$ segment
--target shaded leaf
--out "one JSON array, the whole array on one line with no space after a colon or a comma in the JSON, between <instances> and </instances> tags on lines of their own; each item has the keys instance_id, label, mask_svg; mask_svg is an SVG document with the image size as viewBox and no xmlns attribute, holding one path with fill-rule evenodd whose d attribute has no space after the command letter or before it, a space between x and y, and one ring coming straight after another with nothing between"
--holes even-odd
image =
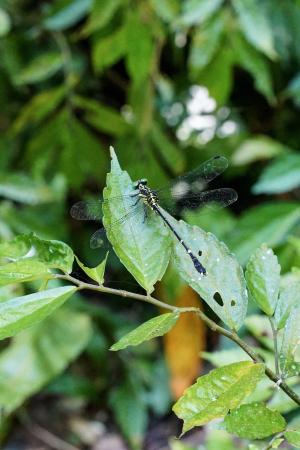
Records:
<instances>
[{"instance_id":1,"label":"shaded leaf","mask_svg":"<svg viewBox=\"0 0 300 450\"><path fill-rule=\"evenodd\" d=\"M11 21L10 17L6 11L2 8L0 8L0 37L2 37L9 33L9 32L11 28Z\"/></svg>"},{"instance_id":2,"label":"shaded leaf","mask_svg":"<svg viewBox=\"0 0 300 450\"><path fill-rule=\"evenodd\" d=\"M282 344L279 356L280 367L283 378L295 376L300 374L300 329L299 325L300 321L300 302L298 301L291 306L290 314L286 322L284 330Z\"/></svg>"},{"instance_id":3,"label":"shaded leaf","mask_svg":"<svg viewBox=\"0 0 300 450\"><path fill-rule=\"evenodd\" d=\"M1 352L0 357L0 403L4 408L6 413L10 413L21 405L28 397L37 392L52 379L65 369L68 364L84 349L91 335L91 325L88 315L76 313L66 309L61 309L42 323L19 334L6 349Z\"/></svg>"},{"instance_id":4,"label":"shaded leaf","mask_svg":"<svg viewBox=\"0 0 300 450\"><path fill-rule=\"evenodd\" d=\"M249 164L253 162L271 158L277 155L286 151L286 147L277 141L267 136L262 135L258 135L251 138L244 140L234 153L232 157L232 162L236 165L245 165Z\"/></svg>"},{"instance_id":5,"label":"shaded leaf","mask_svg":"<svg viewBox=\"0 0 300 450\"><path fill-rule=\"evenodd\" d=\"M94 1L92 7L91 13L87 22L82 31L82 34L85 36L98 30L102 28L107 25L114 15L122 5L122 0L102 0L100 1Z\"/></svg>"},{"instance_id":6,"label":"shaded leaf","mask_svg":"<svg viewBox=\"0 0 300 450\"><path fill-rule=\"evenodd\" d=\"M295 153L291 153L282 156L271 162L263 172L257 182L252 186L252 192L256 194L276 194L290 191L300 186L300 155Z\"/></svg>"},{"instance_id":7,"label":"shaded leaf","mask_svg":"<svg viewBox=\"0 0 300 450\"><path fill-rule=\"evenodd\" d=\"M284 437L285 437L289 444L295 447L300 447L300 431L294 430L289 430L284 433Z\"/></svg>"},{"instance_id":8,"label":"shaded leaf","mask_svg":"<svg viewBox=\"0 0 300 450\"><path fill-rule=\"evenodd\" d=\"M199 378L196 383L187 389L182 397L177 402L172 409L178 417L184 420L183 433L193 428L193 427L202 425L216 418L224 417L228 411L239 406L242 401L254 390L264 373L264 365L245 361L232 364L218 368Z\"/></svg>"},{"instance_id":9,"label":"shaded leaf","mask_svg":"<svg viewBox=\"0 0 300 450\"><path fill-rule=\"evenodd\" d=\"M171 22L175 20L177 17L179 13L180 9L180 1L178 0L150 0L150 2L157 15L163 20L167 22Z\"/></svg>"},{"instance_id":10,"label":"shaded leaf","mask_svg":"<svg viewBox=\"0 0 300 450\"><path fill-rule=\"evenodd\" d=\"M93 268L86 267L76 256L76 260L81 269L92 279L98 283L100 285L102 285L104 281L104 276L106 265L108 255L108 251L105 258L99 265Z\"/></svg>"},{"instance_id":11,"label":"shaded leaf","mask_svg":"<svg viewBox=\"0 0 300 450\"><path fill-rule=\"evenodd\" d=\"M201 366L200 352L205 348L205 325L196 313L185 313L180 315L179 319L173 328L165 335L164 340L165 357L169 368L171 390L175 399L177 399L182 395L184 390L194 381L200 370ZM201 305L197 295L189 286L183 286L177 295L176 302L176 306L181 307L188 307L193 306L199 308Z\"/></svg>"},{"instance_id":12,"label":"shaded leaf","mask_svg":"<svg viewBox=\"0 0 300 450\"><path fill-rule=\"evenodd\" d=\"M277 55L274 46L274 40L272 24L267 14L266 7L257 0L233 0L233 5L238 15L242 30L247 40L259 50L266 54L270 59L276 59Z\"/></svg>"},{"instance_id":13,"label":"shaded leaf","mask_svg":"<svg viewBox=\"0 0 300 450\"><path fill-rule=\"evenodd\" d=\"M59 307L75 292L77 288L73 286L67 286L65 287L55 288L15 298L10 299L4 302L0 303L0 339L11 336L13 336L22 330L27 328L39 322L55 311Z\"/></svg>"},{"instance_id":14,"label":"shaded leaf","mask_svg":"<svg viewBox=\"0 0 300 450\"><path fill-rule=\"evenodd\" d=\"M151 138L155 146L159 151L161 156L174 174L179 174L183 172L185 165L185 159L183 154L181 150L176 145L169 137L166 131L163 130L159 125L159 124L154 122L151 131Z\"/></svg>"},{"instance_id":15,"label":"shaded leaf","mask_svg":"<svg viewBox=\"0 0 300 450\"><path fill-rule=\"evenodd\" d=\"M155 284L163 275L168 264L171 250L170 245L170 237L168 231L162 224L161 219L155 214L149 211L147 220L144 224L144 209L141 201L136 207L137 208L135 216L130 215L125 222L119 219L125 216L131 211L136 199L130 198L130 194L134 193L134 185L127 172L121 170L115 154L112 149L111 171L107 176L107 186L103 192L103 196L105 200L116 197L114 200L103 204L103 223L107 230L107 236L120 260L138 282L148 292L152 292ZM119 220L118 224L111 228L109 227Z\"/></svg>"},{"instance_id":16,"label":"shaded leaf","mask_svg":"<svg viewBox=\"0 0 300 450\"><path fill-rule=\"evenodd\" d=\"M279 299L277 305L275 312L275 321L278 329L283 329L290 314L291 308L296 304L300 303L300 275L292 272L291 274L288 274L283 277L281 282Z\"/></svg>"},{"instance_id":17,"label":"shaded leaf","mask_svg":"<svg viewBox=\"0 0 300 450\"><path fill-rule=\"evenodd\" d=\"M65 7L64 5L62 8L46 19L44 21L44 27L49 30L58 31L66 29L74 25L84 17L90 9L92 4L92 0L70 0Z\"/></svg>"},{"instance_id":18,"label":"shaded leaf","mask_svg":"<svg viewBox=\"0 0 300 450\"><path fill-rule=\"evenodd\" d=\"M219 9L223 2L223 0L186 0L183 4L183 11L178 23L190 26L198 23L202 23L208 19Z\"/></svg>"},{"instance_id":19,"label":"shaded leaf","mask_svg":"<svg viewBox=\"0 0 300 450\"><path fill-rule=\"evenodd\" d=\"M253 299L264 313L269 316L273 315L277 303L279 291L280 279L280 271L281 269L276 255L274 255L273 251L265 245L262 245L251 257L247 265L245 275L249 292Z\"/></svg>"},{"instance_id":20,"label":"shaded leaf","mask_svg":"<svg viewBox=\"0 0 300 450\"><path fill-rule=\"evenodd\" d=\"M52 52L48 52L38 56L19 72L15 79L18 84L31 84L40 82L45 80L49 78L58 72L62 68L63 64L63 59L61 53Z\"/></svg>"},{"instance_id":21,"label":"shaded leaf","mask_svg":"<svg viewBox=\"0 0 300 450\"><path fill-rule=\"evenodd\" d=\"M287 235L300 219L300 208L297 203L276 201L262 204L252 208L243 213L238 221L234 231L228 236L227 243L236 255L241 263L245 264L252 253L257 247L264 243L270 247L274 247L284 242Z\"/></svg>"},{"instance_id":22,"label":"shaded leaf","mask_svg":"<svg viewBox=\"0 0 300 450\"><path fill-rule=\"evenodd\" d=\"M118 29L108 36L96 39L94 45L93 44L92 57L93 65L96 71L101 71L110 66L114 64L125 55L127 46L127 40L126 27L123 26Z\"/></svg>"},{"instance_id":23,"label":"shaded leaf","mask_svg":"<svg viewBox=\"0 0 300 450\"><path fill-rule=\"evenodd\" d=\"M201 263L206 269L206 276L200 277L194 266L191 259L177 239L172 235L175 263L182 277L194 290L200 294L203 299L224 322L232 329L238 329L243 323L247 309L247 294L245 281L242 269L234 257L229 251L225 244L217 240L214 235L205 232L199 228L191 226L182 221L178 222L164 212L171 224L195 256L201 252L199 259Z\"/></svg>"},{"instance_id":24,"label":"shaded leaf","mask_svg":"<svg viewBox=\"0 0 300 450\"><path fill-rule=\"evenodd\" d=\"M251 439L262 439L284 430L286 426L285 420L278 411L273 410L265 406L264 403L249 403L238 407L237 409L231 410L229 414L225 417L224 424L227 431L236 435L242 438Z\"/></svg>"},{"instance_id":25,"label":"shaded leaf","mask_svg":"<svg viewBox=\"0 0 300 450\"><path fill-rule=\"evenodd\" d=\"M166 313L156 317L152 318L121 338L118 342L111 346L110 350L115 351L121 350L129 346L135 346L140 344L147 340L160 336L162 336L170 330L174 326L177 321L179 317L179 313L175 312L173 313Z\"/></svg>"}]
</instances>

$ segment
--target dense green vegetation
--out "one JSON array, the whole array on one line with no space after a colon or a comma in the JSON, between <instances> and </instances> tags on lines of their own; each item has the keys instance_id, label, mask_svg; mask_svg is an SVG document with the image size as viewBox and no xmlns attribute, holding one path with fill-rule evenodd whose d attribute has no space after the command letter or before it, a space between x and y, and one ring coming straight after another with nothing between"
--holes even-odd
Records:
<instances>
[{"instance_id":1,"label":"dense green vegetation","mask_svg":"<svg viewBox=\"0 0 300 450\"><path fill-rule=\"evenodd\" d=\"M295 392L299 392L298 366L300 257L300 166L298 117L300 102L300 5L298 1L218 0L61 0L42 2L0 0L0 132L0 313L0 337L16 336L11 340L3 340L0 356L0 404L5 409L1 433L9 440L26 415L35 418L34 408L42 398L58 412L60 399L81 400L77 415L93 421L98 411L105 411L109 418L102 421L118 428L132 448L138 448L157 417L166 420L172 404L169 386L175 374L166 368L173 356L155 340L119 353L110 353L108 348L129 331L159 313L156 307L116 297L112 301L107 292L81 291L59 279L45 282L56 270L72 274L76 280L86 281L87 276L102 284L104 263L91 273L86 269L102 263L107 252L89 249L89 239L96 225L72 221L68 211L75 201L101 196L110 167L109 145L113 145L122 169L128 171L132 180L146 176L151 186L158 187L216 154L226 155L231 165L217 185L234 187L239 193L239 201L229 209L210 213L182 211L184 220L214 234L235 256L233 264L247 266L246 277L250 298L245 326L241 330L243 338L258 346L259 355L272 367L272 330L266 316L276 315L271 326L286 330L281 352L284 358L279 369L289 375ZM174 248L175 257L154 296L174 306L182 300L185 284L178 280L178 270L187 284L192 286L214 310L202 305L208 316L237 330L244 321L246 304L241 293L239 315L228 318L220 307L207 300L210 285L198 288L190 281L186 268L177 264L181 250ZM264 378L254 400L258 412L273 423L274 429L268 435L262 425L260 438L285 431L285 423L299 430L300 415L295 402L266 384ZM138 276L124 256L121 261L110 252L105 271L106 286L140 294L163 275L171 254L164 252L165 261L157 257L158 271L142 283L143 273ZM218 368L243 360L243 354L223 338L208 347L202 357ZM255 439L251 429L237 433L238 422L252 415L244 405L235 416L226 415L225 428L243 438ZM214 433L203 448L236 448L230 437L223 432ZM84 444L74 429L66 427L62 435L81 448ZM216 239L207 244L205 232L196 236L215 251L223 251ZM291 444L300 447L298 432L289 431L284 434ZM227 279L222 284L219 278L218 291L234 288ZM222 281L230 257L224 252L222 262ZM173 441L172 450L185 449L179 442ZM125 245L125 240L113 242L116 249ZM275 415L260 402L267 400ZM171 315L166 323L174 325L176 317ZM59 427L44 423L47 428L60 431ZM245 367L235 366L230 370L239 372ZM183 307L191 305L192 293ZM293 315L285 305L294 305ZM80 261L73 264L74 252ZM216 260L208 259L212 269Z\"/></svg>"}]
</instances>

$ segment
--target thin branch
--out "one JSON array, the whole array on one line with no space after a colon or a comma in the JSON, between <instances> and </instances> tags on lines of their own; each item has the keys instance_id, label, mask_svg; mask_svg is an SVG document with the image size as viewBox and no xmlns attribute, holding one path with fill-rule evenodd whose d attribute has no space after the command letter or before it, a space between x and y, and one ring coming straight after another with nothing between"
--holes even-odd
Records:
<instances>
[{"instance_id":1,"label":"thin branch","mask_svg":"<svg viewBox=\"0 0 300 450\"><path fill-rule=\"evenodd\" d=\"M67 274L63 275L57 274L53 277L71 282L78 286L79 290L86 289L113 295L120 296L127 298L130 298L152 304L159 307L172 311L178 311L181 313L193 312L199 315L200 317L212 331L218 332L220 334L225 336L233 341L243 349L251 358L256 363L264 363L263 359L244 341L239 337L235 331L228 330L220 326L210 319L202 312L200 308L192 307L179 307L168 304L152 297L153 296L133 293L128 291L109 288L102 285L98 285L82 282ZM265 365L265 374L275 383L293 400L300 406L300 397L282 380L280 376L275 373Z\"/></svg>"},{"instance_id":2,"label":"thin branch","mask_svg":"<svg viewBox=\"0 0 300 450\"><path fill-rule=\"evenodd\" d=\"M279 433L275 435L263 450L271 450L273 447L274 442L278 439L279 439L283 437L283 433Z\"/></svg>"},{"instance_id":3,"label":"thin branch","mask_svg":"<svg viewBox=\"0 0 300 450\"><path fill-rule=\"evenodd\" d=\"M272 317L269 318L272 330L273 339L274 345L274 349L275 367L276 374L279 378L280 376L279 361L278 342L278 331L275 325L274 321Z\"/></svg>"}]
</instances>

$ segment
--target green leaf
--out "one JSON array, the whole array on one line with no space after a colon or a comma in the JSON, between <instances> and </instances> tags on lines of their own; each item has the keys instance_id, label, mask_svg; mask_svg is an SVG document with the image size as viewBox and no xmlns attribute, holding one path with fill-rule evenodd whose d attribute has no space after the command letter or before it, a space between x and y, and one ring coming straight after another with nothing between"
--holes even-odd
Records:
<instances>
[{"instance_id":1,"label":"green leaf","mask_svg":"<svg viewBox=\"0 0 300 450\"><path fill-rule=\"evenodd\" d=\"M269 316L273 315L277 303L279 291L280 279L280 271L281 269L276 255L274 255L273 251L265 245L263 245L258 249L257 249L248 262L245 275L249 292L253 299L263 312Z\"/></svg>"},{"instance_id":2,"label":"green leaf","mask_svg":"<svg viewBox=\"0 0 300 450\"><path fill-rule=\"evenodd\" d=\"M285 437L289 444L295 447L300 448L300 431L294 430L289 430L284 433L284 437Z\"/></svg>"},{"instance_id":3,"label":"green leaf","mask_svg":"<svg viewBox=\"0 0 300 450\"><path fill-rule=\"evenodd\" d=\"M270 58L275 60L278 56L274 47L274 39L272 25L270 19L267 14L266 7L257 0L233 0L233 5L238 15L241 26L241 29L248 41L259 50L266 54Z\"/></svg>"},{"instance_id":4,"label":"green leaf","mask_svg":"<svg viewBox=\"0 0 300 450\"><path fill-rule=\"evenodd\" d=\"M279 412L268 408L264 403L251 403L242 405L236 409L230 411L230 413L225 417L224 424L227 431L245 439L262 439L284 430L286 426L286 422Z\"/></svg>"},{"instance_id":5,"label":"green leaf","mask_svg":"<svg viewBox=\"0 0 300 450\"><path fill-rule=\"evenodd\" d=\"M223 0L186 0L183 4L183 12L181 16L178 21L180 24L189 26L199 23L199 24L204 22L208 19L222 6Z\"/></svg>"},{"instance_id":6,"label":"green leaf","mask_svg":"<svg viewBox=\"0 0 300 450\"><path fill-rule=\"evenodd\" d=\"M196 426L200 426L216 418L224 417L231 409L238 407L243 400L254 390L257 384L263 376L264 372L264 365L245 361L232 364L218 368L199 378L195 384L185 390L184 394L174 405L173 410L178 417L184 420L183 433L191 429Z\"/></svg>"},{"instance_id":7,"label":"green leaf","mask_svg":"<svg viewBox=\"0 0 300 450\"><path fill-rule=\"evenodd\" d=\"M8 34L11 28L11 21L10 17L6 11L2 8L0 8L0 38Z\"/></svg>"},{"instance_id":8,"label":"green leaf","mask_svg":"<svg viewBox=\"0 0 300 450\"><path fill-rule=\"evenodd\" d=\"M228 236L227 243L242 264L245 264L255 249L264 243L272 248L284 242L288 234L300 219L300 208L297 203L276 201L262 204L256 207L250 209L243 213L237 223L234 232Z\"/></svg>"},{"instance_id":9,"label":"green leaf","mask_svg":"<svg viewBox=\"0 0 300 450\"><path fill-rule=\"evenodd\" d=\"M70 362L76 358L86 346L91 335L91 324L88 315L76 313L66 309L61 309L42 323L19 334L6 349L1 351L0 358L0 402L6 413L10 413L17 408L30 396L37 392L51 380L64 370Z\"/></svg>"},{"instance_id":10,"label":"green leaf","mask_svg":"<svg viewBox=\"0 0 300 450\"><path fill-rule=\"evenodd\" d=\"M23 85L24 84L32 84L40 82L45 80L51 77L59 71L63 66L63 59L61 53L53 52L47 52L49 53L44 53L38 56L33 60L24 68L18 74L15 79L17 84Z\"/></svg>"},{"instance_id":11,"label":"green leaf","mask_svg":"<svg viewBox=\"0 0 300 450\"><path fill-rule=\"evenodd\" d=\"M195 75L208 64L209 64L217 51L224 33L224 20L222 15L217 15L208 22L196 28L193 33L188 63L191 73Z\"/></svg>"},{"instance_id":12,"label":"green leaf","mask_svg":"<svg viewBox=\"0 0 300 450\"><path fill-rule=\"evenodd\" d=\"M191 225L196 225L204 230L208 230L216 236L220 240L225 240L228 233L234 230L236 225L236 219L233 215L229 208L226 208L221 210L217 210L209 209L204 207L197 210L186 210L184 213L184 219Z\"/></svg>"},{"instance_id":13,"label":"green leaf","mask_svg":"<svg viewBox=\"0 0 300 450\"><path fill-rule=\"evenodd\" d=\"M102 0L100 1L94 1L90 16L88 20L81 33L84 37L92 33L101 29L107 25L120 8L122 5L122 0Z\"/></svg>"},{"instance_id":14,"label":"green leaf","mask_svg":"<svg viewBox=\"0 0 300 450\"><path fill-rule=\"evenodd\" d=\"M237 149L234 153L232 157L232 162L237 166L249 164L253 162L271 158L277 155L286 151L286 147L277 141L267 136L261 135L257 135L242 142L242 143Z\"/></svg>"},{"instance_id":15,"label":"green leaf","mask_svg":"<svg viewBox=\"0 0 300 450\"><path fill-rule=\"evenodd\" d=\"M300 186L300 155L295 153L291 153L282 156L273 161L262 173L259 179L252 188L252 192L255 194L277 194L291 191Z\"/></svg>"},{"instance_id":16,"label":"green leaf","mask_svg":"<svg viewBox=\"0 0 300 450\"><path fill-rule=\"evenodd\" d=\"M285 392L280 389L275 392L275 394L273 391L273 395L268 405L270 407L277 410L278 411L282 414L286 414L292 411L298 410L299 406L296 404L294 400L287 396ZM292 388L299 397L300 394L300 388L299 383L297 386L298 380L299 379L296 378L288 380L288 384L293 387Z\"/></svg>"},{"instance_id":17,"label":"green leaf","mask_svg":"<svg viewBox=\"0 0 300 450\"><path fill-rule=\"evenodd\" d=\"M46 265L33 258L28 257L22 260L11 262L7 264L0 266L0 286L3 286L15 283L32 281L37 279L48 278L51 276Z\"/></svg>"},{"instance_id":18,"label":"green leaf","mask_svg":"<svg viewBox=\"0 0 300 450\"><path fill-rule=\"evenodd\" d=\"M105 269L108 255L108 251L105 258L100 264L93 268L86 267L83 263L81 263L79 259L76 256L76 260L81 269L92 279L98 283L100 285L102 285L104 281L104 277Z\"/></svg>"},{"instance_id":19,"label":"green leaf","mask_svg":"<svg viewBox=\"0 0 300 450\"><path fill-rule=\"evenodd\" d=\"M286 322L283 334L282 344L279 356L279 360L282 377L285 378L300 375L300 329L299 325L300 321L300 302L298 301L291 306L290 314Z\"/></svg>"},{"instance_id":20,"label":"green leaf","mask_svg":"<svg viewBox=\"0 0 300 450\"><path fill-rule=\"evenodd\" d=\"M269 102L274 105L275 99L272 82L270 67L261 54L248 44L239 33L231 33L230 38L231 45L234 52L234 56L235 62L251 74L256 88L260 92L266 97Z\"/></svg>"},{"instance_id":21,"label":"green leaf","mask_svg":"<svg viewBox=\"0 0 300 450\"><path fill-rule=\"evenodd\" d=\"M144 223L144 209L141 201L139 203L137 213L133 216L130 215L130 211L136 200L129 197L134 191L134 185L127 172L121 170L115 154L112 148L111 172L107 176L107 186L102 194L105 200L114 199L103 204L103 222L107 230L107 236L121 262L147 292L152 292L154 288L154 284L163 276L169 261L171 248L170 243L170 237L168 231L163 225L161 219L149 210L148 215L147 224ZM129 213L129 216L125 222L121 219Z\"/></svg>"},{"instance_id":22,"label":"green leaf","mask_svg":"<svg viewBox=\"0 0 300 450\"><path fill-rule=\"evenodd\" d=\"M70 0L68 4L56 12L51 16L44 20L44 27L48 30L55 31L59 31L64 30L74 25L82 19L87 14L90 9L92 4L92 0Z\"/></svg>"},{"instance_id":23,"label":"green leaf","mask_svg":"<svg viewBox=\"0 0 300 450\"><path fill-rule=\"evenodd\" d=\"M104 69L113 65L126 54L127 44L127 36L126 27L122 26L107 37L101 37L96 39L93 46L92 55L93 66L97 72L103 71Z\"/></svg>"},{"instance_id":24,"label":"green leaf","mask_svg":"<svg viewBox=\"0 0 300 450\"><path fill-rule=\"evenodd\" d=\"M0 243L0 257L3 257L16 259L21 258L18 262L21 264L27 260L32 261L27 264L32 264L33 260L44 264L44 266L50 269L59 269L64 272L71 273L74 257L72 249L66 244L60 241L54 240L46 240L38 238L33 232L29 234L20 235L10 241L7 241ZM9 266L15 263L10 263Z\"/></svg>"},{"instance_id":25,"label":"green leaf","mask_svg":"<svg viewBox=\"0 0 300 450\"><path fill-rule=\"evenodd\" d=\"M121 338L118 342L111 346L110 350L115 351L121 350L129 346L135 346L140 344L147 340L166 334L176 323L179 317L179 312L174 312L172 313L166 313L156 317L152 318Z\"/></svg>"},{"instance_id":26,"label":"green leaf","mask_svg":"<svg viewBox=\"0 0 300 450\"><path fill-rule=\"evenodd\" d=\"M229 251L225 244L217 240L215 236L210 233L205 232L199 228L191 226L182 221L178 222L165 212L164 213L173 227L181 238L196 256L200 252L199 260L206 269L207 274L203 277L199 276L189 256L179 241L178 241L172 233L175 264L181 276L194 290L200 294L203 299L223 321L231 328L236 330L242 325L246 315L247 307L247 296L246 285L242 269L234 257Z\"/></svg>"},{"instance_id":27,"label":"green leaf","mask_svg":"<svg viewBox=\"0 0 300 450\"><path fill-rule=\"evenodd\" d=\"M22 330L27 328L41 321L54 312L58 308L75 292L77 288L73 286L67 286L65 287L55 288L7 300L8 301L0 303L0 339L15 335Z\"/></svg>"},{"instance_id":28,"label":"green leaf","mask_svg":"<svg viewBox=\"0 0 300 450\"><path fill-rule=\"evenodd\" d=\"M60 104L63 99L65 95L65 86L60 86L39 93L33 97L31 99L20 111L12 126L12 132L17 134L24 130L26 127L35 125L39 123L43 120Z\"/></svg>"},{"instance_id":29,"label":"green leaf","mask_svg":"<svg viewBox=\"0 0 300 450\"><path fill-rule=\"evenodd\" d=\"M181 150L176 145L169 137L167 133L159 125L159 124L154 122L151 131L151 138L154 145L160 153L161 157L172 171L172 173L177 174L182 173L185 166L185 159L183 155Z\"/></svg>"},{"instance_id":30,"label":"green leaf","mask_svg":"<svg viewBox=\"0 0 300 450\"><path fill-rule=\"evenodd\" d=\"M300 275L296 273L292 273L284 276L281 282L279 299L277 305L275 312L275 320L277 328L280 329L284 328L287 320L290 314L291 309L293 305L300 303Z\"/></svg>"},{"instance_id":31,"label":"green leaf","mask_svg":"<svg viewBox=\"0 0 300 450\"><path fill-rule=\"evenodd\" d=\"M79 96L74 96L74 104L79 108L83 110L85 120L96 129L103 132L110 134L114 136L120 136L126 134L131 128L129 124L125 121L119 112L114 109L102 104L97 101L87 98Z\"/></svg>"},{"instance_id":32,"label":"green leaf","mask_svg":"<svg viewBox=\"0 0 300 450\"><path fill-rule=\"evenodd\" d=\"M158 16L164 21L170 23L176 19L179 13L180 9L180 1L178 0L150 0L150 3L152 7L155 11Z\"/></svg>"},{"instance_id":33,"label":"green leaf","mask_svg":"<svg viewBox=\"0 0 300 450\"><path fill-rule=\"evenodd\" d=\"M142 395L142 387L137 381L133 382L132 380L125 380L111 391L109 401L117 422L119 425L124 435L130 443L132 449L140 449L146 429L148 421L147 407L144 399Z\"/></svg>"},{"instance_id":34,"label":"green leaf","mask_svg":"<svg viewBox=\"0 0 300 450\"><path fill-rule=\"evenodd\" d=\"M285 92L287 96L291 97L296 106L299 108L300 104L300 73L298 73L289 83L287 87Z\"/></svg>"},{"instance_id":35,"label":"green leaf","mask_svg":"<svg viewBox=\"0 0 300 450\"><path fill-rule=\"evenodd\" d=\"M127 70L133 82L139 85L141 83L146 79L152 71L154 52L153 37L152 39L151 27L149 24L143 23L141 17L135 12L128 15L126 26L127 52L126 59L126 64Z\"/></svg>"}]
</instances>

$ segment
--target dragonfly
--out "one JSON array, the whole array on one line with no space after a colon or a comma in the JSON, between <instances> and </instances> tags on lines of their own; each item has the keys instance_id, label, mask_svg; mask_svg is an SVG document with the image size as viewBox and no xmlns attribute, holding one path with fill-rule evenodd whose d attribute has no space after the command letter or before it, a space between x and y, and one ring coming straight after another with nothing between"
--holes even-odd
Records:
<instances>
[{"instance_id":1,"label":"dragonfly","mask_svg":"<svg viewBox=\"0 0 300 450\"><path fill-rule=\"evenodd\" d=\"M214 209L224 208L235 202L238 196L235 190L231 188L222 188L210 190L203 190L207 184L224 172L228 166L228 160L223 156L216 156L201 164L199 167L190 172L171 181L168 185L158 189L152 189L149 187L146 179L140 179L133 184L132 192L120 197L112 197L108 199L97 200L81 201L73 205L71 209L71 216L76 219L81 220L92 220L101 221L102 215L102 206L106 203L117 201L121 199L130 199L132 203L127 213L113 223L107 228L102 227L93 234L90 240L90 244L91 248L98 248L103 242L103 236L111 229L119 226L126 221L140 212L140 207L141 201L144 208L144 221L145 223L150 211L159 216L161 220L170 230L183 247L193 264L197 272L202 276L206 275L206 270L197 256L191 250L187 244L181 237L169 221L165 214L164 209L170 213L175 213L179 205L182 208L196 209L205 206Z\"/></svg>"}]
</instances>

